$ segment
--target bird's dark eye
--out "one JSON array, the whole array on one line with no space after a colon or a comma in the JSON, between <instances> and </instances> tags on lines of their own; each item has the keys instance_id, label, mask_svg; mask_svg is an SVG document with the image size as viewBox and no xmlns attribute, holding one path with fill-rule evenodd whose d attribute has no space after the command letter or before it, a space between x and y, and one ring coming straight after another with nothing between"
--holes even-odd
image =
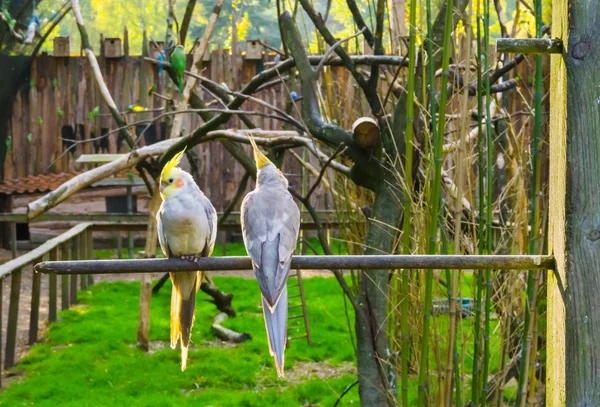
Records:
<instances>
[{"instance_id":1,"label":"bird's dark eye","mask_svg":"<svg viewBox=\"0 0 600 407\"><path fill-rule=\"evenodd\" d=\"M173 178L171 178L167 181L170 183L173 183L174 182Z\"/></svg>"}]
</instances>

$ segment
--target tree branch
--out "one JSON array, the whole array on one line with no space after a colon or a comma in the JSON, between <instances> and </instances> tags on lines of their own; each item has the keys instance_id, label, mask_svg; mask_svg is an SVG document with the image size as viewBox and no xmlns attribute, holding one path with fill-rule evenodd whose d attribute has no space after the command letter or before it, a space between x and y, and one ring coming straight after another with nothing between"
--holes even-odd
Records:
<instances>
[{"instance_id":1,"label":"tree branch","mask_svg":"<svg viewBox=\"0 0 600 407\"><path fill-rule=\"evenodd\" d=\"M184 16L182 20L182 23L179 34L179 39L181 46L185 45L186 38L191 20L192 15L196 4L196 0L188 0L188 2Z\"/></svg>"},{"instance_id":2,"label":"tree branch","mask_svg":"<svg viewBox=\"0 0 600 407\"><path fill-rule=\"evenodd\" d=\"M120 129L119 133L126 141L130 148L135 148L135 139L128 129L125 118L121 115L119 110L106 85L96 58L92 49L79 6L79 0L72 0L72 6L79 32L80 32L82 48L83 48L92 69L93 73L101 94L103 97L115 121Z\"/></svg>"},{"instance_id":3,"label":"tree branch","mask_svg":"<svg viewBox=\"0 0 600 407\"><path fill-rule=\"evenodd\" d=\"M336 125L323 122L318 101L316 87L316 73L312 68L297 28L289 12L284 12L280 17L284 31L284 39L291 54L296 62L302 86L302 114L304 121L312 135L319 140L334 148L342 144L349 147L347 151L349 157L360 167L360 171L353 172L352 178L357 185L361 185L374 190L381 171L381 164L373 157L368 155L355 146L352 134Z\"/></svg>"},{"instance_id":4,"label":"tree branch","mask_svg":"<svg viewBox=\"0 0 600 407\"><path fill-rule=\"evenodd\" d=\"M223 4L224 0L216 0L215 6L214 6L202 38L198 46L194 50L191 71L192 74L198 74L202 68L202 60L208 46L208 42L213 31ZM187 79L177 111L182 111L187 109L188 103L192 90L195 89L196 81L196 77L192 76ZM179 137L183 120L183 116L179 115L174 117L170 138Z\"/></svg>"}]
</instances>

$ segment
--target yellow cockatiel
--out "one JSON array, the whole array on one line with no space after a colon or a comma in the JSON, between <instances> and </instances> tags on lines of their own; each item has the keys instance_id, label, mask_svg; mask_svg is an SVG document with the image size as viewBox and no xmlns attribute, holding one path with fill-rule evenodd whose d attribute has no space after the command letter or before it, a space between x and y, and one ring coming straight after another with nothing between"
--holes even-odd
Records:
<instances>
[{"instance_id":1,"label":"yellow cockatiel","mask_svg":"<svg viewBox=\"0 0 600 407\"><path fill-rule=\"evenodd\" d=\"M214 207L195 183L192 176L178 167L184 151L181 151L168 162L163 169L160 179L160 185L162 204L157 214L158 230L158 235L161 248L166 257L179 257L190 260L210 256L213 250L216 238L217 228L217 215ZM188 350L195 313L195 301L196 293L201 284L203 273L199 272L188 272L170 273L172 282L170 344L173 349L181 342L182 372L186 367Z\"/></svg>"}]
</instances>

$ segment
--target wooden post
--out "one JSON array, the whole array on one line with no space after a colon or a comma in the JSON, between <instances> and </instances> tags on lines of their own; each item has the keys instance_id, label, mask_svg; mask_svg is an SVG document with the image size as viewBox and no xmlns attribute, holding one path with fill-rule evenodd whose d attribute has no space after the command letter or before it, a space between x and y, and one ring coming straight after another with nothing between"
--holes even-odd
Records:
<instances>
[{"instance_id":1,"label":"wooden post","mask_svg":"<svg viewBox=\"0 0 600 407\"><path fill-rule=\"evenodd\" d=\"M65 310L69 309L69 276L65 275L61 275L61 309ZM61 254L62 260L70 260L70 242L66 242L61 245Z\"/></svg>"},{"instance_id":2,"label":"wooden post","mask_svg":"<svg viewBox=\"0 0 600 407\"><path fill-rule=\"evenodd\" d=\"M57 317L57 279L56 275L49 275L49 306L48 321L52 322L56 321ZM58 248L55 248L50 251L50 261L54 261L58 260Z\"/></svg>"},{"instance_id":3,"label":"wooden post","mask_svg":"<svg viewBox=\"0 0 600 407\"><path fill-rule=\"evenodd\" d=\"M37 342L39 315L40 300L41 280L41 274L34 271L32 273L32 280L31 303L30 315L29 338L29 346ZM38 261L33 262L37 263Z\"/></svg>"},{"instance_id":4,"label":"wooden post","mask_svg":"<svg viewBox=\"0 0 600 407\"><path fill-rule=\"evenodd\" d=\"M552 36L563 40L563 54L551 56L550 124L549 251L556 257L557 271L549 274L548 293L546 406L600 406L600 378L597 361L600 354L600 308L597 303L600 286L600 185L600 139L597 132L600 127L600 76L597 69L600 64L600 48L597 43L600 33L600 10L596 0L552 0Z\"/></svg>"},{"instance_id":5,"label":"wooden post","mask_svg":"<svg viewBox=\"0 0 600 407\"><path fill-rule=\"evenodd\" d=\"M93 231L91 227L89 227L87 231L87 238L86 236L87 242L86 247L87 251L86 258L90 260L93 260L94 256L93 245ZM92 285L94 283L93 276L92 274L91 274L87 276L88 280L88 285Z\"/></svg>"},{"instance_id":6,"label":"wooden post","mask_svg":"<svg viewBox=\"0 0 600 407\"><path fill-rule=\"evenodd\" d=\"M21 284L22 270L18 269L11 274L11 288L10 295L9 312L7 326L6 345L4 365L7 370L15 365L15 354L17 330L18 314Z\"/></svg>"},{"instance_id":7,"label":"wooden post","mask_svg":"<svg viewBox=\"0 0 600 407\"><path fill-rule=\"evenodd\" d=\"M117 255L118 259L121 259L122 257L122 249L123 247L122 236L121 232L117 232Z\"/></svg>"},{"instance_id":8,"label":"wooden post","mask_svg":"<svg viewBox=\"0 0 600 407\"><path fill-rule=\"evenodd\" d=\"M15 222L11 222L10 226L11 234L11 247L12 257L13 259L17 257L17 239L16 224Z\"/></svg>"},{"instance_id":9,"label":"wooden post","mask_svg":"<svg viewBox=\"0 0 600 407\"><path fill-rule=\"evenodd\" d=\"M140 315L138 327L137 340L138 345L145 351L149 351L150 308L151 310L152 284L152 273L143 273L141 281L140 304ZM158 182L155 182L155 186L150 204L149 211L150 214L148 222L145 250L145 258L152 258L156 257L157 227L156 214L161 204L161 200L159 191Z\"/></svg>"},{"instance_id":10,"label":"wooden post","mask_svg":"<svg viewBox=\"0 0 600 407\"><path fill-rule=\"evenodd\" d=\"M77 255L77 259L82 260L86 260L87 248L86 249L87 241L87 231L84 231L76 237L79 247ZM80 279L80 290L87 290L87 277L81 274Z\"/></svg>"},{"instance_id":11,"label":"wooden post","mask_svg":"<svg viewBox=\"0 0 600 407\"><path fill-rule=\"evenodd\" d=\"M132 187L128 185L127 190L127 213L132 215L133 211L133 204ZM131 258L130 259L134 257L134 246L133 235L131 231L127 232L128 246L128 258Z\"/></svg>"},{"instance_id":12,"label":"wooden post","mask_svg":"<svg viewBox=\"0 0 600 407\"><path fill-rule=\"evenodd\" d=\"M69 304L77 304L77 274L72 274L70 280L70 299ZM71 248L71 257L74 261L78 258L79 248L79 240L77 236L69 241L69 245Z\"/></svg>"}]
</instances>

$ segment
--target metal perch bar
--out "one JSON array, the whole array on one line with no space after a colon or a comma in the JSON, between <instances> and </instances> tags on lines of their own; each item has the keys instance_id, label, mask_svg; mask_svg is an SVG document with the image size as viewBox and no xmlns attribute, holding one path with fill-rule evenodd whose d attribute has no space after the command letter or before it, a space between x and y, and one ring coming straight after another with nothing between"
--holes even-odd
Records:
<instances>
[{"instance_id":1,"label":"metal perch bar","mask_svg":"<svg viewBox=\"0 0 600 407\"><path fill-rule=\"evenodd\" d=\"M532 54L558 54L562 53L563 47L562 41L558 39L540 38L521 38L517 39L513 38L498 38L496 43L497 51L498 52Z\"/></svg>"},{"instance_id":2,"label":"metal perch bar","mask_svg":"<svg viewBox=\"0 0 600 407\"><path fill-rule=\"evenodd\" d=\"M337 269L485 269L530 270L554 270L555 266L554 256L503 255L391 255L349 256L296 256L292 258L291 269L322 269L326 270ZM48 261L39 263L35 267L36 272L52 274L110 274L133 273L176 272L185 272L201 270L210 271L241 270L251 270L251 259L247 257L214 257L210 258L201 258L196 262L174 258L170 259L107 260L67 261Z\"/></svg>"}]
</instances>

